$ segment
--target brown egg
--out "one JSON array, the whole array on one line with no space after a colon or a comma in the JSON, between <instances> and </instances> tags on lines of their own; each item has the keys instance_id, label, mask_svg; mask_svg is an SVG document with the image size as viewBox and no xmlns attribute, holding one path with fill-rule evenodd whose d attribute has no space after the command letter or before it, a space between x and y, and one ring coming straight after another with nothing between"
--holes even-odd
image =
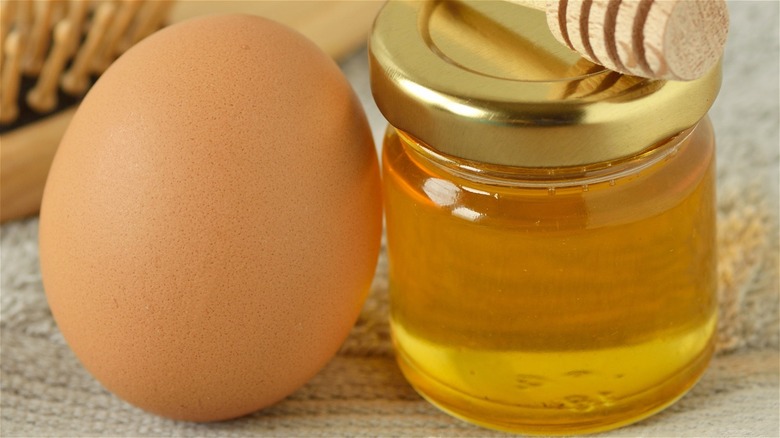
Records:
<instances>
[{"instance_id":1,"label":"brown egg","mask_svg":"<svg viewBox=\"0 0 780 438\"><path fill-rule=\"evenodd\" d=\"M48 301L62 333L81 362L109 391L146 410L175 419L210 421L241 416L279 401L309 380L335 354L357 318L374 273L381 232L381 202L377 158L364 112L338 66L311 42L286 27L258 17L235 15L198 19L169 27L147 38L116 61L88 93L63 138L46 185L40 221L40 260Z\"/></svg>"}]
</instances>

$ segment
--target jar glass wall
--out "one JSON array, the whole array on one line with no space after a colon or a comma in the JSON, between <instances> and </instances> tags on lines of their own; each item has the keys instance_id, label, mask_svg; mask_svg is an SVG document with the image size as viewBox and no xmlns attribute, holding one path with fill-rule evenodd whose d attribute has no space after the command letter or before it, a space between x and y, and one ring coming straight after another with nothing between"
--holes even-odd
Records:
<instances>
[{"instance_id":1,"label":"jar glass wall","mask_svg":"<svg viewBox=\"0 0 780 438\"><path fill-rule=\"evenodd\" d=\"M390 274L391 322L399 363L407 379L423 396L450 414L493 428L530 433L565 434L606 430L637 421L671 404L696 382L711 356L716 323L714 145L711 125L706 117L694 127L631 157L582 167L524 168L480 164L443 155L405 132L389 127L384 146L383 164Z\"/></svg>"}]
</instances>

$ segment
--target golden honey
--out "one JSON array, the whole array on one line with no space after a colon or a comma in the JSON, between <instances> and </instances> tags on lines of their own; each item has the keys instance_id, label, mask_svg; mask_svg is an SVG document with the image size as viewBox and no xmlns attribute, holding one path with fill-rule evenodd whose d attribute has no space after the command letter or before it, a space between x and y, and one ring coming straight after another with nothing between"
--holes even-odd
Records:
<instances>
[{"instance_id":1,"label":"golden honey","mask_svg":"<svg viewBox=\"0 0 780 438\"><path fill-rule=\"evenodd\" d=\"M704 369L711 353L716 317L714 290L714 178L712 134L706 121L691 132L658 147L628 165L616 165L596 177L571 177L564 168L533 184L523 180L487 177L436 157L416 141L391 129L386 139L383 157L392 304L391 324L400 364L409 381L429 400L454 415L497 428L537 433L570 433L600 430L641 419L668 405L692 386Z\"/></svg>"},{"instance_id":2,"label":"golden honey","mask_svg":"<svg viewBox=\"0 0 780 438\"><path fill-rule=\"evenodd\" d=\"M719 66L699 80L684 83L623 76L586 61L556 42L545 25L545 15L503 2L470 1L389 1L377 17L369 46L372 88L377 105L390 123L384 143L383 164L390 286L391 326L398 362L409 383L424 397L451 415L491 428L531 434L572 434L602 431L638 421L670 405L695 384L710 360L716 323L714 139L707 112L720 86Z\"/></svg>"}]
</instances>

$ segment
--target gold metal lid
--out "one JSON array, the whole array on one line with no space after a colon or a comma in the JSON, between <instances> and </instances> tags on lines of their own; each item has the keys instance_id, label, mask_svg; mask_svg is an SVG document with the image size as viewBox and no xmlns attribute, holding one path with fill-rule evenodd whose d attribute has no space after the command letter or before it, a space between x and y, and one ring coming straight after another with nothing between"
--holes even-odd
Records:
<instances>
[{"instance_id":1,"label":"gold metal lid","mask_svg":"<svg viewBox=\"0 0 780 438\"><path fill-rule=\"evenodd\" d=\"M503 1L446 1L390 0L380 12L375 22L369 49L372 90L379 109L393 126L413 136L442 153L469 160L502 165L529 167L577 166L612 160L636 154L694 125L704 116L714 101L720 86L720 65L698 80L687 82L660 81L622 75L589 62L556 41L549 30L543 13Z\"/></svg>"}]
</instances>

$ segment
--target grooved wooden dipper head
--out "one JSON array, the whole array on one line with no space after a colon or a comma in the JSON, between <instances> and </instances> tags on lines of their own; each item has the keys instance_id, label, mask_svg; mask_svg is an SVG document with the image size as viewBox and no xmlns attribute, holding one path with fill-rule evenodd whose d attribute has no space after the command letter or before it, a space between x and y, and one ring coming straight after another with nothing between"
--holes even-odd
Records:
<instances>
[{"instance_id":1,"label":"grooved wooden dipper head","mask_svg":"<svg viewBox=\"0 0 780 438\"><path fill-rule=\"evenodd\" d=\"M509 0L519 4L546 12L549 27L557 39L589 60L621 73L657 79L682 80L692 80L701 77L717 63L723 51L728 30L728 12L725 0Z\"/></svg>"}]
</instances>

